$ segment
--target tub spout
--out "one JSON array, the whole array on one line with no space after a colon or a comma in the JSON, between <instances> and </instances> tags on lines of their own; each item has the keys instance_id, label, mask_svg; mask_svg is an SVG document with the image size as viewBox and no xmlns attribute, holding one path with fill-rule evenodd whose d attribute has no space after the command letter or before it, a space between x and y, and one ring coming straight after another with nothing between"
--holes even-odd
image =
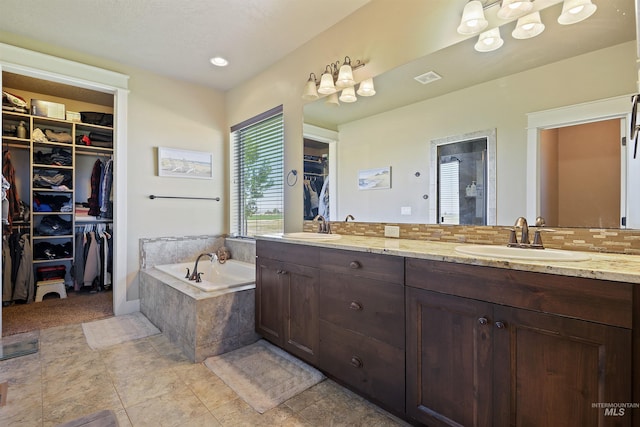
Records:
<instances>
[{"instance_id":1,"label":"tub spout","mask_svg":"<svg viewBox=\"0 0 640 427\"><path fill-rule=\"evenodd\" d=\"M204 256L208 256L211 260L217 259L217 255L212 253L202 253L197 257L192 273L188 277L188 279L194 281L199 282L201 281L200 276L201 273L198 273L197 269L199 260Z\"/></svg>"}]
</instances>

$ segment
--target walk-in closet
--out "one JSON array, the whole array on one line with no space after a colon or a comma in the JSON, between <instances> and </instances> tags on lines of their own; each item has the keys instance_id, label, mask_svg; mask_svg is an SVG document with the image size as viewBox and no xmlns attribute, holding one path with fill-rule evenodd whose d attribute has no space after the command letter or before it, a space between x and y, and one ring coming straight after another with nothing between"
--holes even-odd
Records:
<instances>
[{"instance_id":1,"label":"walk-in closet","mask_svg":"<svg viewBox=\"0 0 640 427\"><path fill-rule=\"evenodd\" d=\"M114 215L113 206L114 142L114 98L111 94L8 72L2 72L2 174L2 231L2 336L69 323L86 321L113 315L113 299L111 295L113 282Z\"/></svg>"},{"instance_id":2,"label":"walk-in closet","mask_svg":"<svg viewBox=\"0 0 640 427\"><path fill-rule=\"evenodd\" d=\"M304 185L303 189L304 193L304 220L312 220L318 215L323 216L326 220L330 220L329 207L329 190L328 186L329 164L329 144L308 138L304 138Z\"/></svg>"}]
</instances>

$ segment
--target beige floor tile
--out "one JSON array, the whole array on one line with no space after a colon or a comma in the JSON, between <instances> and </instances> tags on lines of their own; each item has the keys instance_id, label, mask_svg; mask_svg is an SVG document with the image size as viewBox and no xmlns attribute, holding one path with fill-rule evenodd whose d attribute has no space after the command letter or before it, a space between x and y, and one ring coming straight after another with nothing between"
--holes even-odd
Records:
<instances>
[{"instance_id":1,"label":"beige floor tile","mask_svg":"<svg viewBox=\"0 0 640 427\"><path fill-rule=\"evenodd\" d=\"M123 409L121 402L113 386L110 384L97 387L88 391L82 395L65 396L61 399L48 400L44 398L43 407L43 413L44 427L56 426L58 424L65 422L105 409L110 409L115 411Z\"/></svg>"},{"instance_id":2,"label":"beige floor tile","mask_svg":"<svg viewBox=\"0 0 640 427\"><path fill-rule=\"evenodd\" d=\"M8 381L11 384L24 384L29 382L36 378L39 380L41 376L41 365L42 367L40 356L37 352L29 355L0 361L0 382Z\"/></svg>"},{"instance_id":3,"label":"beige floor tile","mask_svg":"<svg viewBox=\"0 0 640 427\"><path fill-rule=\"evenodd\" d=\"M0 426L52 427L64 422L104 409L114 410L121 427L158 426L218 427L271 426L293 427L352 426L390 427L407 425L367 401L330 380L325 380L264 414L255 411L218 377L201 363L193 364L164 335L157 335L99 350L91 350L88 346L80 325L71 325L40 331L40 349L38 353L0 362L0 381L9 381L8 405L0 410Z\"/></svg>"},{"instance_id":4,"label":"beige floor tile","mask_svg":"<svg viewBox=\"0 0 640 427\"><path fill-rule=\"evenodd\" d=\"M199 425L216 425L217 422L202 403L189 391L184 392L186 393L173 395L167 394L148 400L126 409L128 415L134 427L145 426L151 426L155 427L160 426L190 426L192 420L198 420Z\"/></svg>"},{"instance_id":5,"label":"beige floor tile","mask_svg":"<svg viewBox=\"0 0 640 427\"><path fill-rule=\"evenodd\" d=\"M122 402L125 408L131 407L150 399L156 398L165 394L176 395L188 393L189 389L185 383L170 369L164 369L153 373L152 375L145 373L133 375L126 377L119 377L114 379L114 384Z\"/></svg>"},{"instance_id":6,"label":"beige floor tile","mask_svg":"<svg viewBox=\"0 0 640 427\"><path fill-rule=\"evenodd\" d=\"M19 383L9 383L7 394L7 399L6 406L0 408L0 426L6 426L41 425L43 412L41 379L37 378L28 382L23 380Z\"/></svg>"}]
</instances>

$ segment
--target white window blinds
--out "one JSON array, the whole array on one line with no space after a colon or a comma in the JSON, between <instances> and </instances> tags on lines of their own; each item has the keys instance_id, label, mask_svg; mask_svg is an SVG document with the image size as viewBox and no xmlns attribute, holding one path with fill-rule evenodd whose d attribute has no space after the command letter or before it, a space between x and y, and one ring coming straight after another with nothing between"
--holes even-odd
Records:
<instances>
[{"instance_id":1,"label":"white window blinds","mask_svg":"<svg viewBox=\"0 0 640 427\"><path fill-rule=\"evenodd\" d=\"M282 105L231 128L231 139L232 143L231 154L231 232L236 235L249 237L269 233L281 233L284 229L283 218L284 200L284 135Z\"/></svg>"},{"instance_id":2,"label":"white window blinds","mask_svg":"<svg viewBox=\"0 0 640 427\"><path fill-rule=\"evenodd\" d=\"M459 185L459 161L451 161L449 162L440 164L439 190L440 202L440 223L447 224L460 224Z\"/></svg>"}]
</instances>

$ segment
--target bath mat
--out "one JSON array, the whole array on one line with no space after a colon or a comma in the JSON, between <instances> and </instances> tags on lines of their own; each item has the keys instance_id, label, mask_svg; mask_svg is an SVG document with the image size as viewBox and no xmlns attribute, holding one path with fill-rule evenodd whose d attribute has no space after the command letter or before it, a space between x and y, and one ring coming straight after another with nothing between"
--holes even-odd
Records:
<instances>
[{"instance_id":1,"label":"bath mat","mask_svg":"<svg viewBox=\"0 0 640 427\"><path fill-rule=\"evenodd\" d=\"M88 344L92 349L99 349L129 341L161 333L140 311L132 314L118 316L86 323L82 323L82 328Z\"/></svg>"},{"instance_id":2,"label":"bath mat","mask_svg":"<svg viewBox=\"0 0 640 427\"><path fill-rule=\"evenodd\" d=\"M213 372L219 377L247 403L259 413L264 413L321 381L326 377L319 371L264 340L260 340L255 343L221 355L207 358L204 363Z\"/></svg>"}]
</instances>

